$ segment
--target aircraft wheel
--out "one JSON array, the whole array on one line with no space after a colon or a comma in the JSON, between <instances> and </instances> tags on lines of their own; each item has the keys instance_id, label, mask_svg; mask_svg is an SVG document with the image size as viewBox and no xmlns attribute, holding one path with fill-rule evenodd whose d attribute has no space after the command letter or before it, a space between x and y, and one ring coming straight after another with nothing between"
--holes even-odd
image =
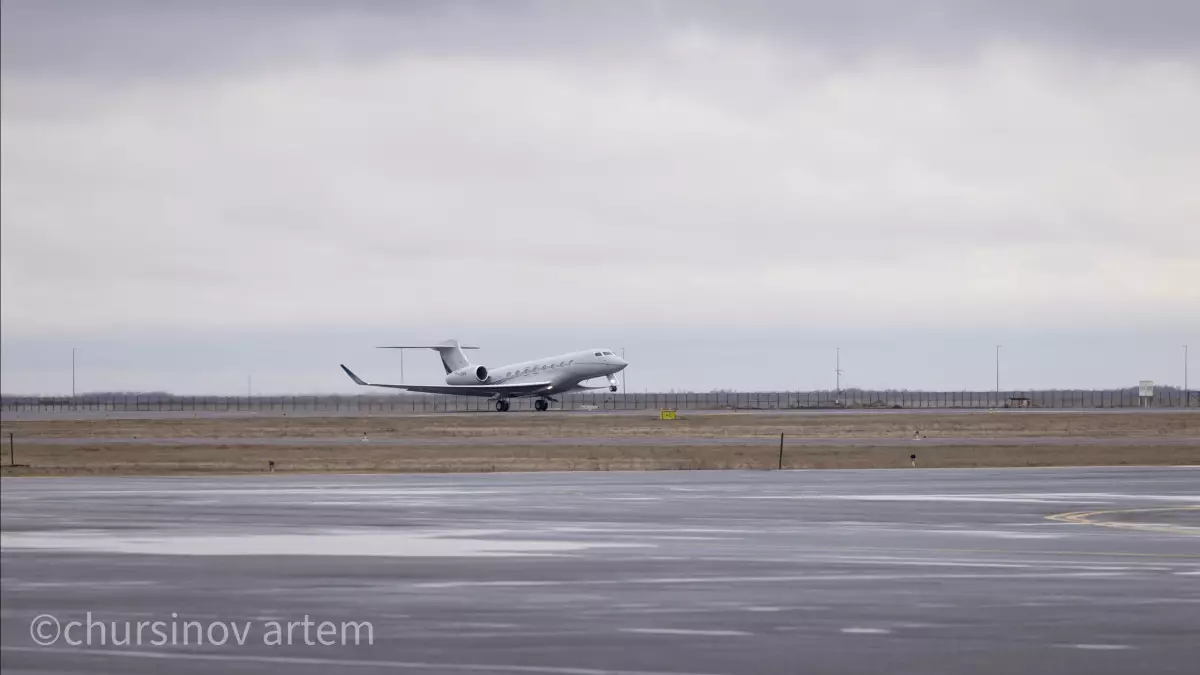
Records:
<instances>
[{"instance_id":1,"label":"aircraft wheel","mask_svg":"<svg viewBox=\"0 0 1200 675\"><path fill-rule=\"evenodd\" d=\"M548 403L543 399L538 399L535 403L535 410L540 411L544 411L548 409Z\"/></svg>"},{"instance_id":2,"label":"aircraft wheel","mask_svg":"<svg viewBox=\"0 0 1200 675\"><path fill-rule=\"evenodd\" d=\"M504 412L508 410L508 406L506 401L502 400L496 400L495 407L497 412Z\"/></svg>"}]
</instances>

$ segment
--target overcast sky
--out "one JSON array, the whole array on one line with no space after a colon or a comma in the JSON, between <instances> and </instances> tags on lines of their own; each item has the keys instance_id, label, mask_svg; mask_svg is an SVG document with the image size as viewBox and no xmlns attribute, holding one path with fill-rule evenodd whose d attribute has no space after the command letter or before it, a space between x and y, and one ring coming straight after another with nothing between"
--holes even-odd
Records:
<instances>
[{"instance_id":1,"label":"overcast sky","mask_svg":"<svg viewBox=\"0 0 1200 675\"><path fill-rule=\"evenodd\" d=\"M2 201L2 388L5 393L60 393L70 390L70 349L78 348L79 390L150 389L192 393L244 393L248 374L262 393L350 392L340 361L377 380L399 379L398 355L372 346L455 337L485 346L472 357L493 364L599 345L628 350L630 390L832 388L835 347L843 347L844 386L990 389L1000 343L1004 388L1131 386L1141 379L1183 384L1183 345L1200 341L1200 2L1175 1L1053 0L690 2L71 2L4 0L2 22ZM404 357L409 382L441 382L440 364L431 352Z\"/></svg>"}]
</instances>

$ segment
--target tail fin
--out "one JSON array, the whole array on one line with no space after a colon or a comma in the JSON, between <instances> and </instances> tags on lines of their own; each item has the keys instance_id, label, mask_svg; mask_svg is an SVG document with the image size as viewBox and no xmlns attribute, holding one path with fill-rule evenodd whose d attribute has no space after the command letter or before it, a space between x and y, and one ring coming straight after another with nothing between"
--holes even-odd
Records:
<instances>
[{"instance_id":1,"label":"tail fin","mask_svg":"<svg viewBox=\"0 0 1200 675\"><path fill-rule=\"evenodd\" d=\"M389 346L379 347L385 349L407 349L426 348L435 350L439 353L445 370L447 374L465 367L471 365L469 361L463 352L464 349L478 349L478 346L460 345L457 340L452 339L436 344Z\"/></svg>"},{"instance_id":2,"label":"tail fin","mask_svg":"<svg viewBox=\"0 0 1200 675\"><path fill-rule=\"evenodd\" d=\"M463 352L462 346L455 340L447 340L443 345L434 348L440 355L446 373L448 374L454 371L472 365Z\"/></svg>"}]
</instances>

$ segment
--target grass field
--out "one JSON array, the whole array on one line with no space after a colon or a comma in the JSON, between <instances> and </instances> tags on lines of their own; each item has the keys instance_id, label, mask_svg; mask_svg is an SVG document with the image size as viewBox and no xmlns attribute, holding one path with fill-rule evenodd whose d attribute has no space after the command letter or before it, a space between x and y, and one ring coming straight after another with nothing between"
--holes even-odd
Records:
<instances>
[{"instance_id":1,"label":"grass field","mask_svg":"<svg viewBox=\"0 0 1200 675\"><path fill-rule=\"evenodd\" d=\"M670 423L649 414L609 415L578 413L442 414L425 416L180 418L4 421L3 475L257 473L274 460L276 472L409 472L773 468L779 462L779 433L785 434L785 468L877 468L910 466L909 454L916 453L920 467L1200 464L1200 414L1190 413L1006 413L903 414L687 414ZM6 434L14 433L19 466L11 468ZM935 442L896 444L898 439L911 439L916 431ZM1148 443L1146 439L1177 439L1177 445ZM366 434L370 442L352 443Z\"/></svg>"}]
</instances>

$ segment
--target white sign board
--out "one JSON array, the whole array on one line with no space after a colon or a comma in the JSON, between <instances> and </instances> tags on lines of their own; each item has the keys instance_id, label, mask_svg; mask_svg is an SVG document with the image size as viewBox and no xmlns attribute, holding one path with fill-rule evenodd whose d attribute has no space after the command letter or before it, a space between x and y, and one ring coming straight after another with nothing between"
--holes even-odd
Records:
<instances>
[{"instance_id":1,"label":"white sign board","mask_svg":"<svg viewBox=\"0 0 1200 675\"><path fill-rule=\"evenodd\" d=\"M1154 381L1144 380L1139 382L1139 397L1154 397Z\"/></svg>"}]
</instances>

